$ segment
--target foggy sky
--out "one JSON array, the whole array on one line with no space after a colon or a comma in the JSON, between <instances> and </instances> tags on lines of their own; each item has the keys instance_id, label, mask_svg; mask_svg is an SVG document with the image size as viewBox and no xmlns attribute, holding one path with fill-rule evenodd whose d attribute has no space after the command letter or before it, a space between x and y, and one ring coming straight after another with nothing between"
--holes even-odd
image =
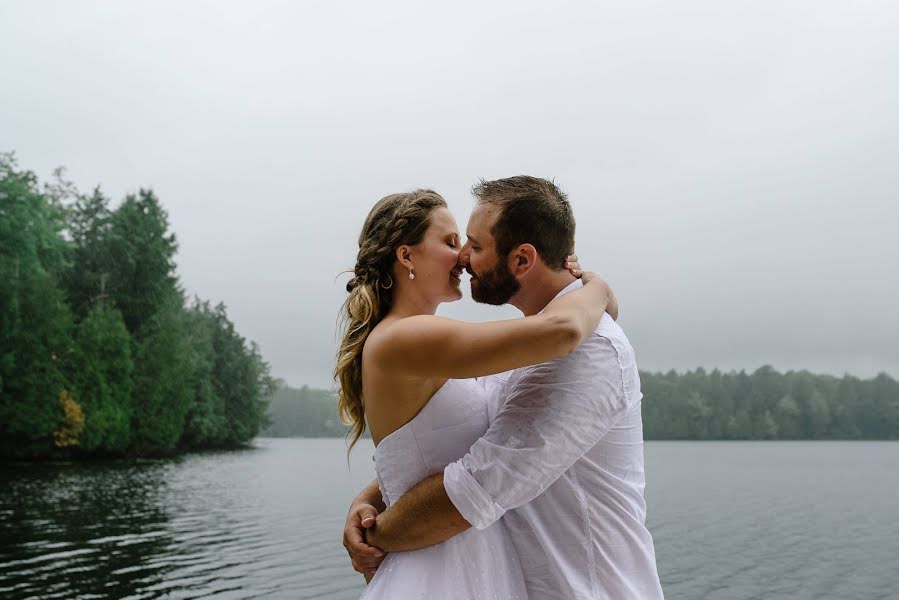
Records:
<instances>
[{"instance_id":1,"label":"foggy sky","mask_svg":"<svg viewBox=\"0 0 899 600\"><path fill-rule=\"evenodd\" d=\"M45 178L60 164L84 192L99 184L115 203L140 187L153 187L165 207L181 247L177 259L181 282L190 294L225 304L240 333L259 343L275 374L293 384L330 385L337 310L346 293L340 271L353 265L359 228L371 204L388 193L429 186L446 197L463 233L472 202L468 189L478 179L525 174L553 178L568 192L578 222L577 249L584 266L607 277L621 302L621 320L644 370L775 367L870 376L882 370L899 375L899 241L899 5L893 2L453 3L434 7L415 2L35 2L20 0L0 3L0 151L16 150L20 165ZM474 305L465 276L463 301L441 307L441 314L471 320L512 317L518 311Z\"/></svg>"}]
</instances>

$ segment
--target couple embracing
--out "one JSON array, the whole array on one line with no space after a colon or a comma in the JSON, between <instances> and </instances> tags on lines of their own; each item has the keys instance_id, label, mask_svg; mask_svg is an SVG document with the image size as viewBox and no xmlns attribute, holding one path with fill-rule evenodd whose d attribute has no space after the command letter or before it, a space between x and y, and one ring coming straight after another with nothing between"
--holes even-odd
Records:
<instances>
[{"instance_id":1,"label":"couple embracing","mask_svg":"<svg viewBox=\"0 0 899 600\"><path fill-rule=\"evenodd\" d=\"M386 196L371 209L360 234L357 260L344 307L345 329L336 364L341 417L350 425L354 444L368 426L376 447L374 457L377 478L351 503L343 541L357 570L367 578L364 600L455 599L662 599L651 534L647 531L640 384L633 349L615 320L618 306L610 289L598 276L582 272L573 254L575 222L567 197L550 180L521 176L478 183L464 245L444 199L430 189ZM435 316L439 303L460 300L462 270L469 272L473 300L496 305L513 304L525 317L486 323L467 323Z\"/></svg>"}]
</instances>

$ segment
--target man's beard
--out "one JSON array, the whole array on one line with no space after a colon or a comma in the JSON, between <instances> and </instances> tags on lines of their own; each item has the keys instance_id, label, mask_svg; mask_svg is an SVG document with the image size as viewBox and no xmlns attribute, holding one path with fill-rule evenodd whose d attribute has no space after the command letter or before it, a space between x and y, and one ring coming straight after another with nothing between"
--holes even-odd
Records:
<instances>
[{"instance_id":1,"label":"man's beard","mask_svg":"<svg viewBox=\"0 0 899 600\"><path fill-rule=\"evenodd\" d=\"M520 290L520 284L511 272L505 262L499 261L497 267L492 270L479 274L474 274L476 278L471 284L472 297L476 302L494 305L502 305L508 303L512 296Z\"/></svg>"}]
</instances>

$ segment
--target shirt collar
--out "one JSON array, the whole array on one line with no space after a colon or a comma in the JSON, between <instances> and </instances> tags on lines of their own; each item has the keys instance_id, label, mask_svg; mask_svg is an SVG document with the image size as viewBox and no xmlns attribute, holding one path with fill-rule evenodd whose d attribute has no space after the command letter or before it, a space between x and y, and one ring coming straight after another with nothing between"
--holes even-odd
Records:
<instances>
[{"instance_id":1,"label":"shirt collar","mask_svg":"<svg viewBox=\"0 0 899 600\"><path fill-rule=\"evenodd\" d=\"M576 290L583 286L583 283L580 278L576 279L560 291L553 299L554 300L560 298L566 294ZM544 312L545 308L538 313L538 314L542 314Z\"/></svg>"}]
</instances>

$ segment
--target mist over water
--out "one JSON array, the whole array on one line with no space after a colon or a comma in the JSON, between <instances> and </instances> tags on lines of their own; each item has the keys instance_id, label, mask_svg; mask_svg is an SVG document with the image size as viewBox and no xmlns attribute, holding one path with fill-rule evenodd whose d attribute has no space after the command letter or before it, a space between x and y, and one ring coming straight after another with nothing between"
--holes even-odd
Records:
<instances>
[{"instance_id":1,"label":"mist over water","mask_svg":"<svg viewBox=\"0 0 899 600\"><path fill-rule=\"evenodd\" d=\"M255 448L240 452L195 454L169 460L121 461L86 464L8 465L0 476L0 594L4 598L325 598L335 600L358 598L363 582L350 566L341 543L342 526L350 498L373 477L370 441L362 441L347 465L343 439L257 439ZM666 598L739 600L748 599L892 598L899 585L895 559L899 554L899 525L894 516L899 497L899 444L890 442L648 442L646 446L648 517Z\"/></svg>"}]
</instances>

